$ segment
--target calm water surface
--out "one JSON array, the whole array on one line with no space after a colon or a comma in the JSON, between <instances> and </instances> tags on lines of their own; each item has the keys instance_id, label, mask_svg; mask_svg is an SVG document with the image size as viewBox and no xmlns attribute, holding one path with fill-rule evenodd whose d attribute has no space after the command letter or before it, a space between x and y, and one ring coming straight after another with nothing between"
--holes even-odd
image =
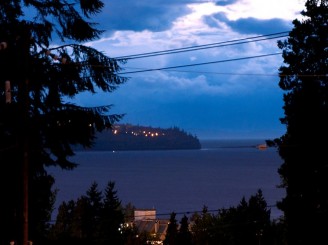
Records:
<instances>
[{"instance_id":1,"label":"calm water surface","mask_svg":"<svg viewBox=\"0 0 328 245\"><path fill-rule=\"evenodd\" d=\"M49 172L55 176L56 180L55 186L58 190L56 208L62 201L76 200L79 196L83 195L94 181L98 183L100 191L104 189L108 181L115 181L118 195L124 205L130 202L137 208L155 208L158 214L168 214L172 212L188 212L201 211L205 204L209 210L214 210L238 205L242 197L248 197L256 193L258 189L262 189L265 199L269 205L273 205L284 196L284 190L275 187L281 183L277 171L282 161L275 149L259 150L254 146L265 142L260 140L234 140L230 141L202 141L202 150L137 151L123 151L119 152L101 151L93 151L79 152L71 160L79 164L78 168L71 171L63 171L58 168L48 168ZM273 206L271 210L271 218L278 218L282 213Z\"/></svg>"}]
</instances>

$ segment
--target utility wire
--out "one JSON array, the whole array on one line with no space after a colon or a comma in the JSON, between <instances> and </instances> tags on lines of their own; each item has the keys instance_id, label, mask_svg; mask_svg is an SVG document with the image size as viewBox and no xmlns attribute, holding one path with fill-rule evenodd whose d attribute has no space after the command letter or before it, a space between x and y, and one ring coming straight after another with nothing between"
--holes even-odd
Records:
<instances>
[{"instance_id":1,"label":"utility wire","mask_svg":"<svg viewBox=\"0 0 328 245\"><path fill-rule=\"evenodd\" d=\"M204 49L234 45L246 43L273 39L282 37L286 37L289 32L285 31L286 32L281 32L264 35L256 36L245 38L215 43L194 46L182 48L173 49L161 51L143 53L139 54L130 55L117 57L112 59L122 60L135 59L139 58L143 58L161 55L170 54L193 51ZM115 73L118 75L122 75L136 73L153 71L164 70L171 70L177 68L196 66L226 62L262 57L281 54L280 52L275 54L262 55L240 58L217 61L186 65L149 69L140 69L139 71L121 72ZM95 67L100 67L104 68L107 66L99 65L95 65L85 64L84 62L77 64L76 62L75 65ZM59 60L57 56L49 52L51 55L56 57L55 60ZM66 62L62 62L62 64L66 64ZM57 66L61 63L56 63Z\"/></svg>"},{"instance_id":2,"label":"utility wire","mask_svg":"<svg viewBox=\"0 0 328 245\"><path fill-rule=\"evenodd\" d=\"M175 211L168 213L161 213L155 215L157 216L169 216L173 213L175 213L177 215L186 214L190 214L203 213L203 210L197 210L193 211L189 211L173 212ZM213 209L209 210L206 210L206 213L213 213L218 212L223 209ZM147 214L143 215L131 215L134 217L140 217L155 216L152 214ZM270 208L275 207L278 205L268 205L265 207Z\"/></svg>"},{"instance_id":3,"label":"utility wire","mask_svg":"<svg viewBox=\"0 0 328 245\"><path fill-rule=\"evenodd\" d=\"M187 52L205 49L213 48L222 47L241 44L260 41L274 39L283 37L287 37L289 32L278 32L280 33L275 33L271 34L252 37L245 38L241 39L226 41L208 44L192 46L188 47L172 49L161 51L149 52L137 54L122 56L116 57L113 59L122 59L126 60L131 59L145 58L150 57L162 55L179 53L183 52Z\"/></svg>"},{"instance_id":4,"label":"utility wire","mask_svg":"<svg viewBox=\"0 0 328 245\"><path fill-rule=\"evenodd\" d=\"M227 46L259 41L273 39L282 37L286 37L289 32L285 31L286 32L281 32L270 34L257 36L234 40L202 45L193 46L189 47L173 49L161 51L144 53L125 56L117 57L112 59L122 59L126 60L129 59L144 58L154 56L184 52L194 51L196 50ZM281 76L279 77L287 76L310 77L327 77L327 74L309 74L305 75L297 74L299 75L277 74L247 74L229 73L225 73L202 71L194 71L172 70L178 68L195 66L219 63L249 59L281 54L283 53L274 53L276 54L271 54L254 56L225 60L201 63L168 67L160 68L153 68L149 69L141 68L127 68L130 69L137 69L137 71L122 72L118 72L117 75L122 75L136 73L153 71L164 70L175 72L196 73L204 73L220 75L236 75L259 76ZM79 65L81 66L86 65L92 67L100 67L104 68L108 66L98 65L93 65L80 63L74 65ZM56 63L57 66L61 63Z\"/></svg>"},{"instance_id":5,"label":"utility wire","mask_svg":"<svg viewBox=\"0 0 328 245\"><path fill-rule=\"evenodd\" d=\"M196 66L213 64L229 62L236 61L244 60L249 59L259 58L277 55L281 55L283 53L270 53L272 54L267 54L252 56L237 58L222 60L215 61L209 62L198 63L185 65L174 66L158 68L147 69L135 71L125 72L120 72L116 74L118 75L122 75L138 73L155 71L166 70L174 69L179 68Z\"/></svg>"},{"instance_id":6,"label":"utility wire","mask_svg":"<svg viewBox=\"0 0 328 245\"><path fill-rule=\"evenodd\" d=\"M187 215L200 214L204 214L204 210L196 210L192 211L187 211L173 212L175 211L168 213L162 213L138 215L125 215L125 218L129 219L133 218L146 217L151 217L155 216L156 217L155 220L158 220L157 216L164 216L168 217L171 216L172 213L174 213L177 215ZM218 212L223 209L213 209L209 210L206 210L205 214L209 214ZM270 208L277 207L277 205L268 205L265 207ZM51 223L54 223L58 220L56 219L54 220L50 220ZM251 221L255 223L259 221ZM138 210L137 208L136 210Z\"/></svg>"},{"instance_id":7,"label":"utility wire","mask_svg":"<svg viewBox=\"0 0 328 245\"><path fill-rule=\"evenodd\" d=\"M224 72L205 71L199 70L195 71L189 70L179 70L169 69L166 71L170 72L187 73L204 74L217 75L236 76L257 76L276 77L286 77L290 76L305 77L327 77L328 75L328 74L289 74L269 73L244 73ZM140 68L134 67L126 67L124 68L138 70L143 70L147 68L143 68L139 67Z\"/></svg>"}]
</instances>

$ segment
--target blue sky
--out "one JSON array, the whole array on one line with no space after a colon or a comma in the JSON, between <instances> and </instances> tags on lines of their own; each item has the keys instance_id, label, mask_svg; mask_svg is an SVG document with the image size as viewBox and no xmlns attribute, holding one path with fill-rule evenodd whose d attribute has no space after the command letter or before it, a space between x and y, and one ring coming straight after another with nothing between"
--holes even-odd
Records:
<instances>
[{"instance_id":1,"label":"blue sky","mask_svg":"<svg viewBox=\"0 0 328 245\"><path fill-rule=\"evenodd\" d=\"M126 114L121 122L164 128L176 126L202 139L257 138L271 139L282 135L286 130L279 120L283 115L282 91L278 86L278 69L284 62L280 54L265 57L164 70L124 74L121 75L129 77L128 81L112 93L85 94L77 97L75 102L87 106L114 104L112 112ZM86 44L102 51L110 57L114 57L188 47L241 39L291 30L293 20L299 17L299 12L304 9L304 0L223 0L219 1L203 0L133 0L105 0L105 6L102 12L91 21L99 22L99 27L105 31L100 39ZM122 66L124 72L194 64L276 53L280 52L276 44L280 38L221 47L131 60Z\"/></svg>"}]
</instances>

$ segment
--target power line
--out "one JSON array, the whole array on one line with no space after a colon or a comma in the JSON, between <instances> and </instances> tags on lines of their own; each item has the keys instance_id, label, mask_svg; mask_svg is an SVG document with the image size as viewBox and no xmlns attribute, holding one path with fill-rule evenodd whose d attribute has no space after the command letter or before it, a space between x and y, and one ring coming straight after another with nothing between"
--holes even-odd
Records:
<instances>
[{"instance_id":1,"label":"power line","mask_svg":"<svg viewBox=\"0 0 328 245\"><path fill-rule=\"evenodd\" d=\"M276 33L270 34L257 36L240 39L233 40L214 43L209 44L192 46L188 47L172 49L160 51L149 52L137 54L122 56L116 57L113 59L122 59L126 60L131 59L145 58L150 57L162 55L179 53L183 52L187 52L205 49L213 48L222 47L241 44L247 43L267 40L279 38L288 36L288 32L278 32L280 33Z\"/></svg>"},{"instance_id":2,"label":"power line","mask_svg":"<svg viewBox=\"0 0 328 245\"><path fill-rule=\"evenodd\" d=\"M135 69L138 71L120 72L116 73L116 75L121 75L137 73L145 72L156 71L162 70L171 72L190 73L195 73L219 75L240 76L252 76L283 77L293 76L300 77L327 77L328 74L278 74L280 73L275 74L253 73L240 73L224 72L202 71L180 70L173 70L179 68L196 66L227 62L243 60L257 58L283 54L281 53L273 53L271 54L267 54L254 56L244 57L232 59L223 60L208 62L176 66L159 68L153 68L147 69L147 68L125 67L131 69ZM85 66L94 67L109 68L109 66L101 65L91 65L83 62L84 63L55 63L52 65L66 65ZM81 78L89 78L94 76L85 76Z\"/></svg>"},{"instance_id":3,"label":"power line","mask_svg":"<svg viewBox=\"0 0 328 245\"><path fill-rule=\"evenodd\" d=\"M256 36L245 38L233 40L214 43L202 45L198 45L189 47L172 49L168 50L152 52L123 56L112 58L119 60L124 60L142 58L168 54L172 54L184 52L194 51L204 49L219 47L223 47L227 46L260 41L273 39L282 37L286 37L289 32L286 31L264 35ZM119 72L115 74L121 75L137 73L153 71L166 70L171 70L177 68L196 66L227 62L249 59L275 55L281 54L283 53L277 53L273 54L261 55L254 56L231 59L193 64L159 68L143 69L137 71ZM100 65L96 65L84 64L84 62L79 63L75 63L75 65L95 67L100 67L104 68L107 66ZM51 54L49 49L46 53L51 55L55 60L60 59L55 54ZM68 65L65 58L60 60L62 64ZM55 64L58 65L60 62Z\"/></svg>"},{"instance_id":4,"label":"power line","mask_svg":"<svg viewBox=\"0 0 328 245\"><path fill-rule=\"evenodd\" d=\"M328 74L289 74L269 73L245 73L225 72L220 72L197 70L198 71L186 70L181 70L167 69L168 72L188 73L204 74L217 75L236 76L255 76L274 77L286 77L290 76L305 77L327 77L328 75ZM141 70L145 70L147 68L125 67L129 69Z\"/></svg>"},{"instance_id":5,"label":"power line","mask_svg":"<svg viewBox=\"0 0 328 245\"><path fill-rule=\"evenodd\" d=\"M167 70L179 68L188 67L205 65L221 63L236 61L244 60L249 59L259 58L277 55L281 55L283 53L270 53L272 54L267 54L252 56L237 58L222 60L207 62L199 63L184 65L174 66L158 68L154 68L141 70L136 71L124 72L120 72L116 74L118 75L123 75L136 73L149 72L154 71Z\"/></svg>"},{"instance_id":6,"label":"power line","mask_svg":"<svg viewBox=\"0 0 328 245\"><path fill-rule=\"evenodd\" d=\"M125 59L125 60L129 59L144 58L154 56L184 52L194 51L196 50L227 46L259 41L273 39L288 36L289 31L280 32L264 35L257 36L234 40L202 45L198 45L189 47L173 49L161 51L151 52L144 53L124 56L117 57L112 59ZM326 77L328 74L309 74L305 75L299 74L290 74L292 75L284 74L253 74L231 73L226 73L203 71L192 71L172 70L178 68L196 66L227 62L249 59L269 56L283 54L281 53L272 53L274 54L269 54L238 58L232 59L209 62L168 67L158 68L152 68L148 69L144 68L127 68L130 69L138 69L137 71L119 72L115 74L121 75L137 73L153 71L165 70L175 72L198 73L205 73L219 75L235 75L258 76L281 76L279 77L287 76L310 77ZM94 67L100 67L105 68L108 66L100 65L96 65L84 64L84 62L72 64L69 65L74 65ZM51 50L48 50L49 53L55 60L59 60L57 56L49 52ZM66 64L66 58L64 62L62 59L62 64ZM60 63L54 63L57 65L61 64Z\"/></svg>"},{"instance_id":7,"label":"power line","mask_svg":"<svg viewBox=\"0 0 328 245\"><path fill-rule=\"evenodd\" d=\"M266 74L264 73L244 73L226 72L220 72L197 70L198 71L186 70L180 70L168 69L169 72L188 73L204 74L217 75L237 76L261 76L276 77L280 75L277 73ZM147 68L135 67L126 67L124 68L131 69L140 70L144 70ZM325 75L304 75L305 76L327 76ZM295 76L293 75L285 75L281 74L280 76ZM303 76L303 75L299 75L299 76Z\"/></svg>"},{"instance_id":8,"label":"power line","mask_svg":"<svg viewBox=\"0 0 328 245\"><path fill-rule=\"evenodd\" d=\"M196 210L192 211L187 211L173 212L175 211L168 213L161 213L157 214L156 212L156 216L169 216L173 213L177 214L175 215L187 214L191 214L202 213L205 211L201 210ZM216 209L206 210L206 213L213 213L221 211L223 208L221 209ZM152 214L147 214L143 215L133 215L133 217L140 217L155 216ZM277 205L273 204L272 205L268 205L265 207L270 208L277 207Z\"/></svg>"},{"instance_id":9,"label":"power line","mask_svg":"<svg viewBox=\"0 0 328 245\"><path fill-rule=\"evenodd\" d=\"M155 220L158 220L157 216L162 216L168 217L173 213L177 215L187 215L204 214L208 214L217 213L225 208L221 208L223 209L207 209L205 213L204 210L183 211L175 212L174 211L167 213L146 214L137 215L131 214L133 215L125 215L125 218L129 219L131 218L150 217L156 217ZM271 204L273 205L267 205L266 207L270 209L278 206L275 204ZM53 219L55 220L50 220L51 223L53 223L57 222L57 219ZM259 222L255 220L251 222Z\"/></svg>"}]
</instances>

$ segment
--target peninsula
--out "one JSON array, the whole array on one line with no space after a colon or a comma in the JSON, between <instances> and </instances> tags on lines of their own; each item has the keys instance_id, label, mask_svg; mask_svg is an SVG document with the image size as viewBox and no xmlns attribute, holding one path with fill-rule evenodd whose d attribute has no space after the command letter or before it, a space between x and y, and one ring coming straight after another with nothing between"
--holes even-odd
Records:
<instances>
[{"instance_id":1,"label":"peninsula","mask_svg":"<svg viewBox=\"0 0 328 245\"><path fill-rule=\"evenodd\" d=\"M109 129L97 134L95 144L92 150L120 151L129 150L161 150L184 149L200 149L201 145L197 137L190 134L176 127L168 128L166 129L127 124L118 124Z\"/></svg>"}]
</instances>

